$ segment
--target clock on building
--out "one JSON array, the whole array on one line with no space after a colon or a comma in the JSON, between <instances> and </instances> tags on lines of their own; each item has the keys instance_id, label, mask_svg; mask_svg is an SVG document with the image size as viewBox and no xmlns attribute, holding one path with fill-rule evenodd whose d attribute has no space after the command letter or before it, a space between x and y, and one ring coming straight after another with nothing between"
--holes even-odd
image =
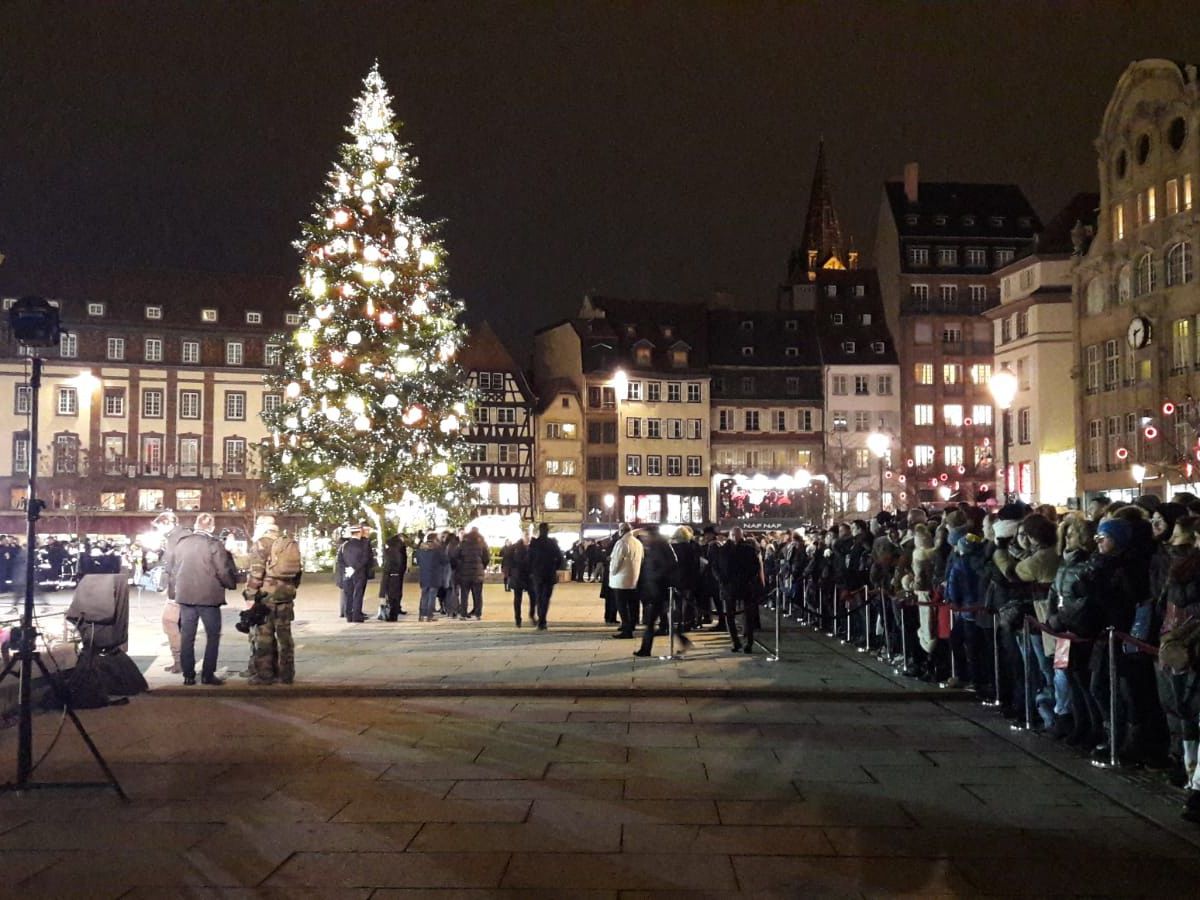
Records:
<instances>
[{"instance_id":1,"label":"clock on building","mask_svg":"<svg viewBox=\"0 0 1200 900\"><path fill-rule=\"evenodd\" d=\"M1151 334L1151 323L1145 317L1137 316L1132 319L1127 330L1127 341L1130 347L1134 349L1139 349L1149 345Z\"/></svg>"}]
</instances>

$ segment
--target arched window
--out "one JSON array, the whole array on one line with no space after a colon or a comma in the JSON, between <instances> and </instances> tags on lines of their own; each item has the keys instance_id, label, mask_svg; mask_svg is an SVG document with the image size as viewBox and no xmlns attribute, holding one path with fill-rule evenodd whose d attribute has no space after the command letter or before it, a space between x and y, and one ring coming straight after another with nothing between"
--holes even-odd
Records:
<instances>
[{"instance_id":1,"label":"arched window","mask_svg":"<svg viewBox=\"0 0 1200 900\"><path fill-rule=\"evenodd\" d=\"M1170 248L1167 253L1166 260L1166 282L1167 286L1184 284L1193 280L1194 274L1191 243L1187 241L1181 241Z\"/></svg>"},{"instance_id":2,"label":"arched window","mask_svg":"<svg viewBox=\"0 0 1200 900\"><path fill-rule=\"evenodd\" d=\"M1147 252L1137 259L1135 276L1136 290L1136 296L1141 296L1153 291L1156 287L1152 254Z\"/></svg>"},{"instance_id":3,"label":"arched window","mask_svg":"<svg viewBox=\"0 0 1200 900\"><path fill-rule=\"evenodd\" d=\"M1086 312L1090 315L1096 315L1103 312L1106 304L1107 294L1107 284L1103 275L1096 275L1088 284L1086 294Z\"/></svg>"},{"instance_id":4,"label":"arched window","mask_svg":"<svg viewBox=\"0 0 1200 900\"><path fill-rule=\"evenodd\" d=\"M1132 294L1132 279L1131 266L1127 263L1120 269L1118 280L1118 304L1123 305L1129 304Z\"/></svg>"}]
</instances>

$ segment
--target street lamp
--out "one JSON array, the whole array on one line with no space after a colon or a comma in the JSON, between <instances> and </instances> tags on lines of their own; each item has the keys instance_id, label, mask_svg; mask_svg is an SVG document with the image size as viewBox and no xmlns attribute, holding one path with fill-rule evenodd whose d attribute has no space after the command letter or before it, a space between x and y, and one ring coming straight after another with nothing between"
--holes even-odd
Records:
<instances>
[{"instance_id":1,"label":"street lamp","mask_svg":"<svg viewBox=\"0 0 1200 900\"><path fill-rule=\"evenodd\" d=\"M606 493L603 498L603 502L606 512L606 521L612 521L613 509L615 502L615 496L611 493Z\"/></svg>"},{"instance_id":2,"label":"street lamp","mask_svg":"<svg viewBox=\"0 0 1200 900\"><path fill-rule=\"evenodd\" d=\"M1004 502L1009 502L1011 498L1009 490L1009 457L1010 429L1009 412L1018 388L1017 379L1006 366L991 376L989 383L989 389L996 405L1001 413L1002 449L1002 478Z\"/></svg>"},{"instance_id":3,"label":"street lamp","mask_svg":"<svg viewBox=\"0 0 1200 900\"><path fill-rule=\"evenodd\" d=\"M1147 469L1145 465L1135 463L1130 466L1130 472L1138 488L1138 496L1140 497L1142 493L1142 486L1146 475Z\"/></svg>"},{"instance_id":4,"label":"street lamp","mask_svg":"<svg viewBox=\"0 0 1200 900\"><path fill-rule=\"evenodd\" d=\"M876 457L878 462L880 511L883 512L884 459L889 450L891 441L888 435L880 431L872 431L867 438L868 450Z\"/></svg>"}]
</instances>

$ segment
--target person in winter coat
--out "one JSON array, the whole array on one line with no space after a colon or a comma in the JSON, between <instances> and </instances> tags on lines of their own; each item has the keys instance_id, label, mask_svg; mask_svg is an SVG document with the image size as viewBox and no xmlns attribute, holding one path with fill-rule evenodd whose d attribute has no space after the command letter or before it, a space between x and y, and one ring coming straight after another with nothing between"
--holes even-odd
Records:
<instances>
[{"instance_id":1,"label":"person in winter coat","mask_svg":"<svg viewBox=\"0 0 1200 900\"><path fill-rule=\"evenodd\" d=\"M681 632L694 628L698 621L698 608L696 598L700 588L701 570L701 558L700 547L694 542L692 530L686 526L682 526L674 533L671 546L678 562L676 588L676 609L674 614L676 629Z\"/></svg>"},{"instance_id":2,"label":"person in winter coat","mask_svg":"<svg viewBox=\"0 0 1200 900\"><path fill-rule=\"evenodd\" d=\"M175 597L175 586L172 580L173 556L175 548L181 538L191 531L179 523L176 514L170 510L160 513L152 523L152 528L162 536L163 550L162 562L163 568L160 589L167 591L161 620L163 630L167 637L174 663L165 670L174 674L180 674L182 670L180 656L181 641L180 620L180 609Z\"/></svg>"},{"instance_id":3,"label":"person in winter coat","mask_svg":"<svg viewBox=\"0 0 1200 900\"><path fill-rule=\"evenodd\" d=\"M638 593L646 613L641 647L633 653L636 657L650 657L654 637L660 625L665 629L667 625L667 613L671 589L678 581L678 560L672 545L660 534L656 525L649 525L635 533L644 546L644 553L638 581Z\"/></svg>"},{"instance_id":4,"label":"person in winter coat","mask_svg":"<svg viewBox=\"0 0 1200 900\"><path fill-rule=\"evenodd\" d=\"M614 544L609 562L608 579L609 588L615 593L620 626L614 637L620 639L631 639L637 626L639 618L639 601L637 588L644 556L644 545L637 538L626 522L620 525L620 536Z\"/></svg>"},{"instance_id":5,"label":"person in winter coat","mask_svg":"<svg viewBox=\"0 0 1200 900\"><path fill-rule=\"evenodd\" d=\"M487 567L490 563L490 552L485 540L477 528L473 526L462 539L458 549L458 562L456 574L459 588L459 608L462 619L470 618L481 619L482 612L483 582ZM471 599L471 609L467 610L468 595Z\"/></svg>"},{"instance_id":6,"label":"person in winter coat","mask_svg":"<svg viewBox=\"0 0 1200 900\"><path fill-rule=\"evenodd\" d=\"M430 531L419 545L415 554L415 560L419 570L419 583L421 591L418 622L433 622L439 592L443 588L450 569L449 559L445 548L435 531Z\"/></svg>"},{"instance_id":7,"label":"person in winter coat","mask_svg":"<svg viewBox=\"0 0 1200 900\"><path fill-rule=\"evenodd\" d=\"M389 538L384 547L380 588L381 605L377 619L396 622L399 616L407 614L402 607L403 584L408 565L408 549L402 535L397 534Z\"/></svg>"},{"instance_id":8,"label":"person in winter coat","mask_svg":"<svg viewBox=\"0 0 1200 900\"><path fill-rule=\"evenodd\" d=\"M967 525L951 530L949 538L955 550L947 566L946 581L946 598L951 605L963 609L957 614L955 628L959 632L968 681L981 696L992 695L994 678L990 648L990 632L984 629L982 622L991 620L987 614L978 612L978 608L983 604L982 579L987 559L986 546L980 534L967 531Z\"/></svg>"},{"instance_id":9,"label":"person in winter coat","mask_svg":"<svg viewBox=\"0 0 1200 900\"><path fill-rule=\"evenodd\" d=\"M442 615L448 615L453 618L458 618L460 614L465 618L466 608L460 608L460 596L458 588L457 572L461 539L454 531L444 531L441 540L446 552L449 564L437 596L439 611Z\"/></svg>"},{"instance_id":10,"label":"person in winter coat","mask_svg":"<svg viewBox=\"0 0 1200 900\"><path fill-rule=\"evenodd\" d=\"M1178 671L1159 664L1156 674L1158 695L1169 725L1173 766L1172 782L1189 790L1184 816L1194 821L1200 821L1200 768L1197 764L1200 744L1200 674L1191 669ZM1200 618L1200 550L1195 545L1200 519L1194 516L1178 516L1175 521L1168 549L1170 565L1162 597L1164 613L1160 636L1166 636L1189 621Z\"/></svg>"},{"instance_id":11,"label":"person in winter coat","mask_svg":"<svg viewBox=\"0 0 1200 900\"><path fill-rule=\"evenodd\" d=\"M557 542L549 536L549 525L543 522L539 525L538 537L531 541L529 551L530 577L537 608L537 630L542 631L547 630L547 617L552 593L557 582L558 572L564 564L563 554Z\"/></svg>"},{"instance_id":12,"label":"person in winter coat","mask_svg":"<svg viewBox=\"0 0 1200 900\"><path fill-rule=\"evenodd\" d=\"M993 548L984 566L983 597L995 619L981 613L976 620L988 619L988 624L1001 627L999 634L992 636L990 629L987 635L999 641L1001 670L996 675L1003 715L1011 719L1023 719L1026 712L1025 662L1022 649L1024 616L1033 612L1032 600L1028 586L1017 578L1015 567L1020 558L1017 536L1023 511L1014 504L1008 504L1000 511L1000 515L992 522ZM992 652L990 643L986 651Z\"/></svg>"},{"instance_id":13,"label":"person in winter coat","mask_svg":"<svg viewBox=\"0 0 1200 900\"><path fill-rule=\"evenodd\" d=\"M1039 622L1046 623L1049 613L1049 593L1060 562L1056 549L1056 529L1044 515L1033 513L1023 520L1018 531L1017 539L1026 555L1015 566L1015 574L1031 591L1033 613ZM1063 738L1070 731L1069 690L1065 672L1057 673L1053 666L1055 643L1054 638L1031 631L1027 655L1041 674L1040 689L1035 694L1033 701L1045 727Z\"/></svg>"},{"instance_id":14,"label":"person in winter coat","mask_svg":"<svg viewBox=\"0 0 1200 900\"><path fill-rule=\"evenodd\" d=\"M721 549L721 563L718 575L722 580L722 591L726 598L726 623L730 635L732 652L753 653L754 633L759 624L759 601L765 588L765 577L762 561L755 542L751 539L747 539L740 527L734 527L730 533L730 539ZM735 617L737 610L742 612L743 638L739 640Z\"/></svg>"},{"instance_id":15,"label":"person in winter coat","mask_svg":"<svg viewBox=\"0 0 1200 900\"><path fill-rule=\"evenodd\" d=\"M529 545L523 534L520 539L509 546L509 556L508 583L513 595L513 609L515 624L518 628L522 626L522 604L525 593L529 592L529 619L536 621L536 612L530 579L529 556Z\"/></svg>"},{"instance_id":16,"label":"person in winter coat","mask_svg":"<svg viewBox=\"0 0 1200 900\"><path fill-rule=\"evenodd\" d=\"M913 594L918 604L929 604L932 598L934 558L933 537L926 524L918 523L912 528L912 548L909 556L911 573L904 587ZM937 673L933 669L932 663L938 640L938 609L927 605L917 605L913 614L916 620L916 641L909 640L910 653L914 655L914 663L922 662L918 654L924 654L924 675L930 680L936 680Z\"/></svg>"},{"instance_id":17,"label":"person in winter coat","mask_svg":"<svg viewBox=\"0 0 1200 900\"><path fill-rule=\"evenodd\" d=\"M366 621L363 612L363 601L367 581L375 577L375 557L369 536L369 529L361 523L350 528L350 536L339 548L335 563L335 582L341 590L341 614L348 622L359 623Z\"/></svg>"},{"instance_id":18,"label":"person in winter coat","mask_svg":"<svg viewBox=\"0 0 1200 900\"><path fill-rule=\"evenodd\" d=\"M180 606L182 683L189 685L195 684L195 642L199 623L203 623L206 641L201 673L201 683L209 685L220 685L224 683L215 673L219 649L221 626L220 607L226 603L226 591L234 589L237 583L237 571L233 558L214 534L215 522L212 514L202 513L196 518L192 533L181 538L175 546L171 576L175 585L177 600Z\"/></svg>"},{"instance_id":19,"label":"person in winter coat","mask_svg":"<svg viewBox=\"0 0 1200 900\"><path fill-rule=\"evenodd\" d=\"M1051 586L1047 624L1052 631L1060 633L1067 632L1090 638L1098 635L1098 626L1087 611L1087 592L1082 580L1090 558L1093 528L1091 521L1078 513L1063 519L1058 528L1061 561ZM1065 652L1068 658L1066 671L1073 728L1065 740L1068 745L1089 750L1103 740L1103 716L1089 690L1091 656L1094 648L1092 643L1058 638L1056 642L1056 659ZM1101 647L1095 652L1104 652Z\"/></svg>"}]
</instances>

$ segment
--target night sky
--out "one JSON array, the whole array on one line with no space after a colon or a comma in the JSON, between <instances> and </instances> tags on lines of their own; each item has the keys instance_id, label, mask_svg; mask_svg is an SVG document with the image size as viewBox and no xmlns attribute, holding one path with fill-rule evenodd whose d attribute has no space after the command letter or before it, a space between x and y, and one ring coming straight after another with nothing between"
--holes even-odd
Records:
<instances>
[{"instance_id":1,"label":"night sky","mask_svg":"<svg viewBox=\"0 0 1200 900\"><path fill-rule=\"evenodd\" d=\"M571 314L587 291L676 301L722 289L768 304L800 232L818 139L825 137L834 194L846 230L869 255L882 182L914 159L926 179L1017 181L1046 220L1076 191L1097 189L1093 141L1115 81L1131 59L1154 56L1200 62L1200 19L1193 3L649 3L437 2L255 3L91 2L0 4L0 249L13 267L59 265L77 269L170 268L291 275L299 266L291 242L324 181L366 70L377 56L421 165L424 217L444 220L451 286L475 319L486 316L521 352L533 328Z\"/></svg>"}]
</instances>

